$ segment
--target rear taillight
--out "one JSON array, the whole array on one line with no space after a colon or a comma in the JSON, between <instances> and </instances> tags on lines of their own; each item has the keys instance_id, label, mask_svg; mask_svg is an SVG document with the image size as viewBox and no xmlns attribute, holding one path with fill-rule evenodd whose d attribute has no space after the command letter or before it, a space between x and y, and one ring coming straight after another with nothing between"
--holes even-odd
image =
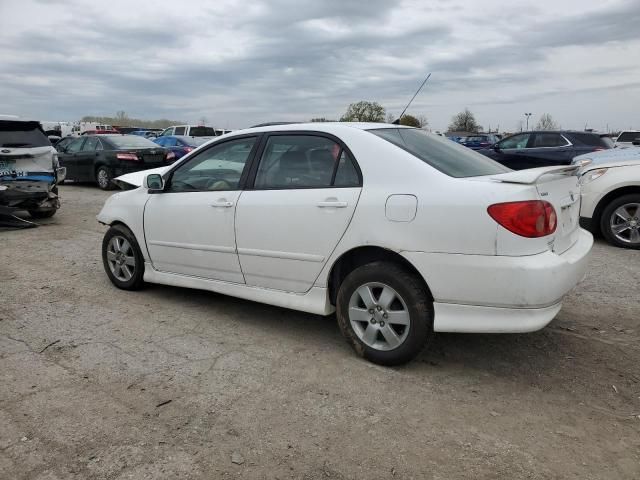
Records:
<instances>
[{"instance_id":1,"label":"rear taillight","mask_svg":"<svg viewBox=\"0 0 640 480\"><path fill-rule=\"evenodd\" d=\"M165 159L167 162L171 162L175 161L175 153L172 151L168 151L170 152L167 152Z\"/></svg>"},{"instance_id":2,"label":"rear taillight","mask_svg":"<svg viewBox=\"0 0 640 480\"><path fill-rule=\"evenodd\" d=\"M189 146L185 147L184 148L185 153L188 153L192 151L194 149L191 147L187 147Z\"/></svg>"},{"instance_id":3,"label":"rear taillight","mask_svg":"<svg viewBox=\"0 0 640 480\"><path fill-rule=\"evenodd\" d=\"M117 153L117 159L119 160L132 161L138 161L140 160L136 154L134 153Z\"/></svg>"},{"instance_id":4,"label":"rear taillight","mask_svg":"<svg viewBox=\"0 0 640 480\"><path fill-rule=\"evenodd\" d=\"M515 234L529 238L536 238L546 236L555 232L557 224L557 216L554 208L549 202L537 200L532 201L524 201L500 203L489 206L488 211L489 215L500 225Z\"/></svg>"},{"instance_id":5,"label":"rear taillight","mask_svg":"<svg viewBox=\"0 0 640 480\"><path fill-rule=\"evenodd\" d=\"M591 151L595 152L599 151L603 151L606 149L602 147L596 147Z\"/></svg>"}]
</instances>

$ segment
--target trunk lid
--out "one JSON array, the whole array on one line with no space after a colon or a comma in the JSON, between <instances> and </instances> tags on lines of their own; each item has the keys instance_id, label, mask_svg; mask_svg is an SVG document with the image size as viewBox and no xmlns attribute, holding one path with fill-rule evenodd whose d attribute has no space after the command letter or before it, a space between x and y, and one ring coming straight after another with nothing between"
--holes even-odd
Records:
<instances>
[{"instance_id":1,"label":"trunk lid","mask_svg":"<svg viewBox=\"0 0 640 480\"><path fill-rule=\"evenodd\" d=\"M42 147L24 148L20 148L4 147L0 148L0 178L6 181L12 179L53 181L54 175L55 162L54 155L57 155L54 148L50 146L40 146Z\"/></svg>"},{"instance_id":2,"label":"trunk lid","mask_svg":"<svg viewBox=\"0 0 640 480\"><path fill-rule=\"evenodd\" d=\"M560 254L567 250L577 241L579 234L580 191L579 178L576 174L580 168L577 164L572 166L548 167L538 168L506 173L492 176L491 179L501 182L533 185L540 200L546 201L553 205L557 216L557 225L555 233L547 237L547 245L553 252Z\"/></svg>"}]
</instances>

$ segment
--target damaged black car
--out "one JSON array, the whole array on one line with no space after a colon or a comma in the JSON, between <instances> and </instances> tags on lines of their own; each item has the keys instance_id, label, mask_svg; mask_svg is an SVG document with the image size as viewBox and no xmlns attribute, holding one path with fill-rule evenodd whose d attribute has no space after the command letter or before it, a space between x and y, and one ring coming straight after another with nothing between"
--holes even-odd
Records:
<instances>
[{"instance_id":1,"label":"damaged black car","mask_svg":"<svg viewBox=\"0 0 640 480\"><path fill-rule=\"evenodd\" d=\"M26 211L34 218L47 218L53 216L60 206L57 183L64 179L65 169L59 166L58 155L45 134L40 123L36 121L25 121L16 119L4 120L0 117L0 215L13 215L18 211Z\"/></svg>"}]
</instances>

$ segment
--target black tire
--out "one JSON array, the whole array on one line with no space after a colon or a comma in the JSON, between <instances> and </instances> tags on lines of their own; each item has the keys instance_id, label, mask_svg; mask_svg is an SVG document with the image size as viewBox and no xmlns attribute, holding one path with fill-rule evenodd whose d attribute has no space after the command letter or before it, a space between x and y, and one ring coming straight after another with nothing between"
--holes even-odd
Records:
<instances>
[{"instance_id":1,"label":"black tire","mask_svg":"<svg viewBox=\"0 0 640 480\"><path fill-rule=\"evenodd\" d=\"M346 277L340 286L336 300L337 320L342 333L358 354L371 362L387 366L399 365L408 362L417 356L424 348L432 336L433 328L433 302L421 279L416 275L399 265L389 262L378 261L357 268ZM410 318L409 326L402 328L400 335L405 339L398 346L388 350L382 350L368 345L360 338L353 325L349 316L350 303L356 291L367 284L382 284L394 290L400 298L393 301L403 301L402 308L406 307ZM363 328L369 329L368 323L376 324L376 321L357 323ZM384 321L378 320L378 328L384 328ZM382 341L384 336L380 333L375 333ZM367 312L365 307L364 314L369 315L373 308ZM388 319L387 328L392 327ZM381 292L376 302L381 299ZM375 298L375 287L372 286Z\"/></svg>"},{"instance_id":2,"label":"black tire","mask_svg":"<svg viewBox=\"0 0 640 480\"><path fill-rule=\"evenodd\" d=\"M640 207L631 208L627 209L633 213L633 216L629 216L632 220L628 223L630 229L626 230L622 236L629 241L624 241L617 237L612 228L612 218L615 222L624 223L621 218L617 217L615 213L617 209L626 205L635 204L640 205L640 194L629 194L613 199L604 209L600 218L600 229L605 239L611 244L618 247L634 249L640 249L640 240L632 241L631 232L635 231L640 237Z\"/></svg>"},{"instance_id":3,"label":"black tire","mask_svg":"<svg viewBox=\"0 0 640 480\"><path fill-rule=\"evenodd\" d=\"M144 284L143 278L144 274L144 259L137 241L132 232L126 227L122 225L114 225L105 233L102 244L102 256L104 269L111 282L118 288L126 290L139 290ZM122 277L126 277L125 272L122 267L113 272L110 263L114 260L109 260L109 251L114 252L111 248L110 242L114 237L126 239L130 246L132 255L126 255L130 250L124 251L125 257L133 257L135 262L131 274L130 279L122 278L117 277L119 271ZM131 265L126 264L127 271L131 271Z\"/></svg>"},{"instance_id":4,"label":"black tire","mask_svg":"<svg viewBox=\"0 0 640 480\"><path fill-rule=\"evenodd\" d=\"M112 190L116 187L113 183L113 174L111 170L108 166L102 165L96 169L95 174L95 180L99 188L103 190Z\"/></svg>"},{"instance_id":5,"label":"black tire","mask_svg":"<svg viewBox=\"0 0 640 480\"><path fill-rule=\"evenodd\" d=\"M31 217L35 219L43 219L50 218L56 214L57 210L58 209L50 209L46 210L29 210L28 212Z\"/></svg>"}]
</instances>

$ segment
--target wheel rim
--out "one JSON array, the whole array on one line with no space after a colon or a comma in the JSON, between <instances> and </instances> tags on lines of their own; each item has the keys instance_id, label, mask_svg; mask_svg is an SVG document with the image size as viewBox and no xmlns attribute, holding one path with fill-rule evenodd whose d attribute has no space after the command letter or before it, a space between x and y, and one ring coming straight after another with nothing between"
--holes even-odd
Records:
<instances>
[{"instance_id":1,"label":"wheel rim","mask_svg":"<svg viewBox=\"0 0 640 480\"><path fill-rule=\"evenodd\" d=\"M100 168L97 173L97 179L98 183L102 188L106 188L109 184L109 177L108 173L104 168Z\"/></svg>"},{"instance_id":2,"label":"wheel rim","mask_svg":"<svg viewBox=\"0 0 640 480\"><path fill-rule=\"evenodd\" d=\"M107 262L110 270L114 277L123 282L129 281L135 273L136 267L136 261L134 252L132 246L128 240L122 236L114 236L109 241L107 247Z\"/></svg>"},{"instance_id":3,"label":"wheel rim","mask_svg":"<svg viewBox=\"0 0 640 480\"><path fill-rule=\"evenodd\" d=\"M350 299L348 313L351 326L360 340L367 346L376 350L385 351L393 350L403 344L409 333L411 321L409 311L404 301L397 291L385 284L372 282L364 284L355 290Z\"/></svg>"},{"instance_id":4,"label":"wheel rim","mask_svg":"<svg viewBox=\"0 0 640 480\"><path fill-rule=\"evenodd\" d=\"M630 203L619 206L613 213L610 219L610 227L611 231L615 237L622 242L635 245L640 243L640 203Z\"/></svg>"}]
</instances>

